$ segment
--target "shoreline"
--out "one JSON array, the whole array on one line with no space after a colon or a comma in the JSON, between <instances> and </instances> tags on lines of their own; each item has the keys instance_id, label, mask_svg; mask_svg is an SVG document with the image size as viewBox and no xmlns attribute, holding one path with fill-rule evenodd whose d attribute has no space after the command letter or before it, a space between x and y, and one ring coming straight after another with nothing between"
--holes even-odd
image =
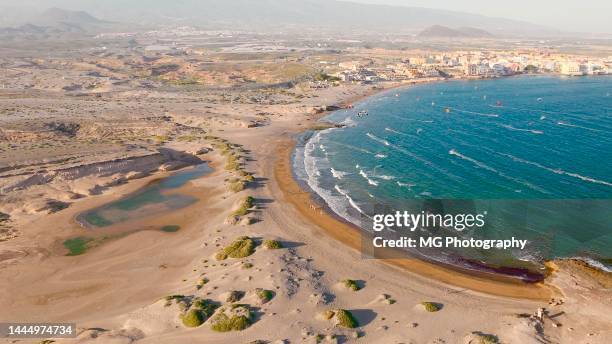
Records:
<instances>
[{"instance_id":1,"label":"shoreline","mask_svg":"<svg viewBox=\"0 0 612 344\"><path fill-rule=\"evenodd\" d=\"M542 282L529 284L519 280L497 276L477 276L437 264L414 258L380 259L383 263L417 275L436 280L451 285L490 295L533 300L547 300L556 294L556 290ZM277 150L277 159L274 169L274 177L286 201L290 204L306 219L332 238L354 250L360 251L362 231L356 227L337 218L322 206L313 200L311 193L301 188L295 179L293 173L291 156L296 142L292 139L279 144Z\"/></svg>"},{"instance_id":2,"label":"shoreline","mask_svg":"<svg viewBox=\"0 0 612 344\"><path fill-rule=\"evenodd\" d=\"M388 258L380 259L384 264L450 285L467 288L473 291L491 295L514 298L533 300L547 300L559 293L558 289L546 283L549 277L548 273L542 282L528 283L519 279L487 272L468 271L440 263L429 262L418 258ZM334 239L361 253L362 230L333 213L325 204L321 204L313 199L312 191L304 190L296 180L293 172L292 155L297 142L294 137L279 144L277 150L278 159L274 164L274 176L284 197L292 204L301 215ZM370 97L397 89L406 88L417 85L453 81L471 81L467 77L456 79L444 79L426 80L416 83L396 83L371 89L364 93L338 102L344 109L349 104L360 102ZM328 115L333 111L326 111L315 115L315 123ZM298 133L303 133L306 129Z\"/></svg>"}]
</instances>

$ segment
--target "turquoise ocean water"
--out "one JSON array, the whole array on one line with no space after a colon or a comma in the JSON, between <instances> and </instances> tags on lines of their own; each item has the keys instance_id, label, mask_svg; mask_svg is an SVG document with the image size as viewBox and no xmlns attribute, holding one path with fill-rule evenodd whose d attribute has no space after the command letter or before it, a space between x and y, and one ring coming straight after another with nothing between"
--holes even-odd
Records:
<instances>
[{"instance_id":1,"label":"turquoise ocean water","mask_svg":"<svg viewBox=\"0 0 612 344\"><path fill-rule=\"evenodd\" d=\"M424 203L437 204L449 211L454 206L476 212L487 211L487 228L448 234L487 239L521 238L530 240L527 249L507 252L489 251L420 252L435 259L450 261L464 256L474 263L513 266L522 261L535 262L558 257L580 257L592 259L608 268L612 250L612 76L569 78L536 76L472 81L453 81L414 86L385 92L362 101L353 108L332 113L325 120L346 124L344 128L307 133L295 153L294 166L297 177L314 192L339 216L368 230L367 218L381 209L419 211ZM356 115L367 110L368 116Z\"/></svg>"}]
</instances>

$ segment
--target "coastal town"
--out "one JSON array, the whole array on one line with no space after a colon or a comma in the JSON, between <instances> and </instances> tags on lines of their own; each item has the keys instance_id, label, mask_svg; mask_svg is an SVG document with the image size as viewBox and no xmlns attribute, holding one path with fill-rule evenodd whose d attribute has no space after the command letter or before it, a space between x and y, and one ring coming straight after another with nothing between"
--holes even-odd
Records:
<instances>
[{"instance_id":1,"label":"coastal town","mask_svg":"<svg viewBox=\"0 0 612 344\"><path fill-rule=\"evenodd\" d=\"M381 66L376 64L374 60L368 59L342 62L337 65L342 70L331 74L343 81L374 82L381 81L408 81L423 78L492 78L524 74L555 74L565 76L603 75L612 74L612 56L605 58L598 58L549 53L534 50L532 51L461 51L449 53L437 53L407 56L400 62Z\"/></svg>"}]
</instances>

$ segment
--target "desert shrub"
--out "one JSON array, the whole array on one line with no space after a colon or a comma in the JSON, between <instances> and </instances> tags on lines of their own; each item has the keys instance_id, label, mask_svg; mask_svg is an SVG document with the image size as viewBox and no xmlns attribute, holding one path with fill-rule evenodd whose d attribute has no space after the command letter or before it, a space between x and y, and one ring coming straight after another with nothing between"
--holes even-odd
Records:
<instances>
[{"instance_id":1,"label":"desert shrub","mask_svg":"<svg viewBox=\"0 0 612 344\"><path fill-rule=\"evenodd\" d=\"M204 285L208 283L209 281L208 279L203 277L198 280L196 284L196 289L201 289Z\"/></svg>"},{"instance_id":2,"label":"desert shrub","mask_svg":"<svg viewBox=\"0 0 612 344\"><path fill-rule=\"evenodd\" d=\"M167 307L171 306L173 301L179 302L184 300L186 296L182 295L172 295L164 297L165 302L166 300L165 306Z\"/></svg>"},{"instance_id":3,"label":"desert shrub","mask_svg":"<svg viewBox=\"0 0 612 344\"><path fill-rule=\"evenodd\" d=\"M335 316L337 321L337 325L341 327L350 328L355 328L359 326L357 321L354 317L351 312L343 309L339 309L335 311Z\"/></svg>"},{"instance_id":4,"label":"desert shrub","mask_svg":"<svg viewBox=\"0 0 612 344\"><path fill-rule=\"evenodd\" d=\"M239 181L232 182L228 185L228 189L233 192L236 193L242 191L246 188L246 183L243 181L239 180Z\"/></svg>"},{"instance_id":5,"label":"desert shrub","mask_svg":"<svg viewBox=\"0 0 612 344\"><path fill-rule=\"evenodd\" d=\"M282 248L282 244L278 241L276 240L267 239L269 240L264 240L263 245L266 249L280 249Z\"/></svg>"},{"instance_id":6,"label":"desert shrub","mask_svg":"<svg viewBox=\"0 0 612 344\"><path fill-rule=\"evenodd\" d=\"M208 299L195 298L192 304L192 309L196 309L201 311L201 313L205 318L205 320L212 316L217 308L219 308L218 304Z\"/></svg>"},{"instance_id":7,"label":"desert shrub","mask_svg":"<svg viewBox=\"0 0 612 344\"><path fill-rule=\"evenodd\" d=\"M249 269L253 268L253 264L251 263L245 262L247 263L243 263L241 267L244 269Z\"/></svg>"},{"instance_id":8,"label":"desert shrub","mask_svg":"<svg viewBox=\"0 0 612 344\"><path fill-rule=\"evenodd\" d=\"M499 339L495 335L480 333L482 332L475 332L471 333L475 336L476 343L481 344L497 344L499 343Z\"/></svg>"},{"instance_id":9,"label":"desert shrub","mask_svg":"<svg viewBox=\"0 0 612 344\"><path fill-rule=\"evenodd\" d=\"M253 207L254 203L254 198L250 196L247 196L241 203L239 207L231 214L234 216L243 216L248 214L249 213L249 209Z\"/></svg>"},{"instance_id":10,"label":"desert shrub","mask_svg":"<svg viewBox=\"0 0 612 344\"><path fill-rule=\"evenodd\" d=\"M197 327L201 326L204 321L205 320L201 310L197 309L193 309L188 311L183 315L182 314L181 319L183 323L186 327Z\"/></svg>"},{"instance_id":11,"label":"desert shrub","mask_svg":"<svg viewBox=\"0 0 612 344\"><path fill-rule=\"evenodd\" d=\"M440 310L441 308L442 307L438 304L433 302L422 302L421 304L427 312L436 312Z\"/></svg>"},{"instance_id":12,"label":"desert shrub","mask_svg":"<svg viewBox=\"0 0 612 344\"><path fill-rule=\"evenodd\" d=\"M231 147L226 143L220 143L215 145L215 147L219 150L222 155L226 155L231 153Z\"/></svg>"},{"instance_id":13,"label":"desert shrub","mask_svg":"<svg viewBox=\"0 0 612 344\"><path fill-rule=\"evenodd\" d=\"M252 173L247 172L245 171L241 171L241 176L243 177L244 181L248 182L252 182L256 179L255 178Z\"/></svg>"},{"instance_id":14,"label":"desert shrub","mask_svg":"<svg viewBox=\"0 0 612 344\"><path fill-rule=\"evenodd\" d=\"M256 293L259 299L262 304L265 303L269 302L274 296L274 292L273 292L269 290L262 289L258 289L257 288Z\"/></svg>"},{"instance_id":15,"label":"desert shrub","mask_svg":"<svg viewBox=\"0 0 612 344\"><path fill-rule=\"evenodd\" d=\"M228 258L243 258L249 256L254 253L255 249L255 244L253 240L246 236L238 238L228 246L226 247L216 255L216 260L224 260Z\"/></svg>"},{"instance_id":16,"label":"desert shrub","mask_svg":"<svg viewBox=\"0 0 612 344\"><path fill-rule=\"evenodd\" d=\"M210 320L212 330L219 332L240 331L249 327L252 323L252 314L248 306L244 305L234 305L230 307L224 307L218 310L216 314Z\"/></svg>"},{"instance_id":17,"label":"desert shrub","mask_svg":"<svg viewBox=\"0 0 612 344\"><path fill-rule=\"evenodd\" d=\"M228 258L228 254L224 251L220 251L215 255L215 259L218 260L226 260Z\"/></svg>"},{"instance_id":18,"label":"desert shrub","mask_svg":"<svg viewBox=\"0 0 612 344\"><path fill-rule=\"evenodd\" d=\"M356 281L349 279L345 279L347 280L342 281L345 287L353 291L357 291L361 289L360 287Z\"/></svg>"},{"instance_id":19,"label":"desert shrub","mask_svg":"<svg viewBox=\"0 0 612 344\"><path fill-rule=\"evenodd\" d=\"M242 291L230 291L230 292L227 298L226 297L226 302L230 303L234 303L239 301L243 298L245 293Z\"/></svg>"},{"instance_id":20,"label":"desert shrub","mask_svg":"<svg viewBox=\"0 0 612 344\"><path fill-rule=\"evenodd\" d=\"M238 155L232 154L227 157L227 158L225 169L231 171L236 171L240 170L241 165L240 160L240 156Z\"/></svg>"}]
</instances>

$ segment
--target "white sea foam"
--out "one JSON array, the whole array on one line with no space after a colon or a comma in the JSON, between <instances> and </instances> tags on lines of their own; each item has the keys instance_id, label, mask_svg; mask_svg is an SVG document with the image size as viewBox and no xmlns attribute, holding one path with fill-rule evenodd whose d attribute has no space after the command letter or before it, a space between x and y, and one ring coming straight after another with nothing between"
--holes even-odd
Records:
<instances>
[{"instance_id":1,"label":"white sea foam","mask_svg":"<svg viewBox=\"0 0 612 344\"><path fill-rule=\"evenodd\" d=\"M333 177L337 179L343 179L345 176L350 174L350 173L337 170L333 169L335 168L330 168L330 172L331 172Z\"/></svg>"},{"instance_id":2,"label":"white sea foam","mask_svg":"<svg viewBox=\"0 0 612 344\"><path fill-rule=\"evenodd\" d=\"M407 136L408 134L402 132L389 128L385 128L385 131L391 132L397 134Z\"/></svg>"},{"instance_id":3,"label":"white sea foam","mask_svg":"<svg viewBox=\"0 0 612 344\"><path fill-rule=\"evenodd\" d=\"M395 144L390 144L390 147L395 150L408 156L416 160L445 175L446 175L451 178L457 180L461 180L462 178L456 176L449 172L444 169L437 167L436 165L429 161L413 153L406 149L399 146L393 145Z\"/></svg>"},{"instance_id":4,"label":"white sea foam","mask_svg":"<svg viewBox=\"0 0 612 344\"><path fill-rule=\"evenodd\" d=\"M605 181L586 176L581 175L573 172L569 172L559 168L551 168L543 165L539 163L519 158L515 156L509 154L499 153L499 154L507 157L517 162L518 162L538 167L553 173L561 175L565 175L576 178L588 182L604 185L612 187L612 183Z\"/></svg>"},{"instance_id":5,"label":"white sea foam","mask_svg":"<svg viewBox=\"0 0 612 344\"><path fill-rule=\"evenodd\" d=\"M347 192L340 188L338 185L334 185L335 190L339 192L338 193L342 194L344 197L347 193Z\"/></svg>"},{"instance_id":6,"label":"white sea foam","mask_svg":"<svg viewBox=\"0 0 612 344\"><path fill-rule=\"evenodd\" d=\"M333 144L342 146L346 148L368 154L375 154L372 152L367 150L360 147L355 147L357 146L350 145L340 142L335 141L331 141Z\"/></svg>"},{"instance_id":7,"label":"white sea foam","mask_svg":"<svg viewBox=\"0 0 612 344\"><path fill-rule=\"evenodd\" d=\"M334 187L341 195L334 195L331 190L327 190L320 186L318 178L320 169L329 168L329 162L324 158L315 157L313 153L326 131L320 131L307 142L304 148L304 169L306 174L305 179L309 187L316 193L325 200L326 204L337 214L349 221L359 226L361 225L361 221L349 213L349 207L353 208L363 214L362 210L352 198L351 198L338 187Z\"/></svg>"},{"instance_id":8,"label":"white sea foam","mask_svg":"<svg viewBox=\"0 0 612 344\"><path fill-rule=\"evenodd\" d=\"M514 127L510 125L499 125L502 127L513 131L528 132L535 134L544 134L544 132L539 130L535 130L518 128Z\"/></svg>"},{"instance_id":9,"label":"white sea foam","mask_svg":"<svg viewBox=\"0 0 612 344\"><path fill-rule=\"evenodd\" d=\"M379 138L376 136L370 133L367 133L366 135L373 140L374 140L387 146L390 146L390 143L386 140Z\"/></svg>"},{"instance_id":10,"label":"white sea foam","mask_svg":"<svg viewBox=\"0 0 612 344\"><path fill-rule=\"evenodd\" d=\"M344 196L347 198L347 199L350 205L360 213L369 217L359 206L348 194Z\"/></svg>"},{"instance_id":11,"label":"white sea foam","mask_svg":"<svg viewBox=\"0 0 612 344\"><path fill-rule=\"evenodd\" d=\"M605 272L612 273L612 269L604 264L598 261L591 258L585 257L574 257L571 259L575 259L580 260L595 268L596 268Z\"/></svg>"},{"instance_id":12,"label":"white sea foam","mask_svg":"<svg viewBox=\"0 0 612 344\"><path fill-rule=\"evenodd\" d=\"M396 184L400 187L408 187L406 188L410 189L414 186L416 186L416 184L407 183L399 182L401 181L396 181Z\"/></svg>"},{"instance_id":13,"label":"white sea foam","mask_svg":"<svg viewBox=\"0 0 612 344\"><path fill-rule=\"evenodd\" d=\"M460 153L454 149L449 150L449 154L456 156L464 160L468 161L472 163L478 167L489 171L498 175L504 178L526 186L534 190L544 193L549 193L549 192L541 188L523 180L507 175L504 173L499 171L492 167L487 165L484 163Z\"/></svg>"},{"instance_id":14,"label":"white sea foam","mask_svg":"<svg viewBox=\"0 0 612 344\"><path fill-rule=\"evenodd\" d=\"M349 205L359 212L360 213L369 217L354 200L350 197L349 193L341 188L337 185L334 185L334 189L343 196L348 201Z\"/></svg>"},{"instance_id":15,"label":"white sea foam","mask_svg":"<svg viewBox=\"0 0 612 344\"><path fill-rule=\"evenodd\" d=\"M379 184L378 182L371 179L369 177L361 168L359 172L359 173L362 177L368 181L368 185L369 184L373 186L378 186Z\"/></svg>"},{"instance_id":16,"label":"white sea foam","mask_svg":"<svg viewBox=\"0 0 612 344\"><path fill-rule=\"evenodd\" d=\"M376 154L375 157L379 159L383 159L388 157L388 155L380 153Z\"/></svg>"},{"instance_id":17,"label":"white sea foam","mask_svg":"<svg viewBox=\"0 0 612 344\"><path fill-rule=\"evenodd\" d=\"M602 132L604 131L592 128L576 125L561 121L558 121L557 124L561 126L563 126L577 128L591 131L598 132Z\"/></svg>"}]
</instances>

